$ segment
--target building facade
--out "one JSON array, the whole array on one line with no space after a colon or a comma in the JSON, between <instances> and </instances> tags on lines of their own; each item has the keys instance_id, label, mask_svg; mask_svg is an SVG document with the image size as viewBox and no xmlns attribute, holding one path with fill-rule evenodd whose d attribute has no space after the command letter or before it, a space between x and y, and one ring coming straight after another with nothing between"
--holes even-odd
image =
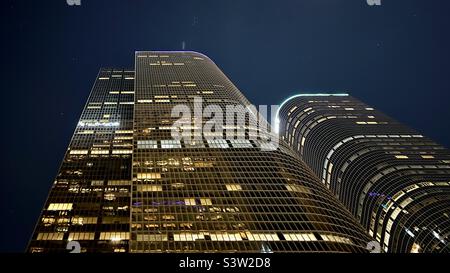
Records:
<instances>
[{"instance_id":1,"label":"building facade","mask_svg":"<svg viewBox=\"0 0 450 273\"><path fill-rule=\"evenodd\" d=\"M199 53L186 51L181 52L144 51L135 53L135 73L122 71L122 78L112 70L101 70L83 113L28 248L30 252L64 251L69 240L78 241L85 252L123 252L140 253L197 252L364 252L370 238L350 213L319 181L283 140L275 148L261 137L254 137L258 129L248 122L243 125L233 118L234 122L225 126L237 135L232 137L221 130L206 133L201 129L208 124L208 119L200 119L196 116L182 119L179 128L174 126L180 119L171 113L176 105L183 105L195 110L198 97L202 99L201 112L210 106L223 109L228 105L243 106L237 110L249 116L253 113L247 111L249 102L233 84L207 56ZM195 141L173 138L173 130L193 133Z\"/></svg>"},{"instance_id":2,"label":"building facade","mask_svg":"<svg viewBox=\"0 0 450 273\"><path fill-rule=\"evenodd\" d=\"M289 98L282 104L278 114L278 128L281 138L287 142L320 179L322 184L328 188L352 213L360 222L370 235L380 243L383 250L387 252L449 252L450 216L450 154L447 149L360 101L346 94L301 94Z\"/></svg>"},{"instance_id":3,"label":"building facade","mask_svg":"<svg viewBox=\"0 0 450 273\"><path fill-rule=\"evenodd\" d=\"M67 151L36 226L33 236L28 247L29 252L65 252L68 241L81 241L81 251L114 252L123 252L128 251L128 246L130 223L130 204L133 139L134 70L114 69L100 69L88 99L75 130Z\"/></svg>"}]
</instances>

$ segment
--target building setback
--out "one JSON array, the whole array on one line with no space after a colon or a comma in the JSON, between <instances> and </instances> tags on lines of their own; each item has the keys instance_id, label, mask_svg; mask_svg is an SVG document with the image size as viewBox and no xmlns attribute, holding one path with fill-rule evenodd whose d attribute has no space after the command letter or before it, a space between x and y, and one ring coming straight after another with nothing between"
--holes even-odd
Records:
<instances>
[{"instance_id":1,"label":"building setback","mask_svg":"<svg viewBox=\"0 0 450 273\"><path fill-rule=\"evenodd\" d=\"M352 213L356 217L371 236L381 243L382 250L390 252L449 252L450 216L450 154L447 149L358 100L346 94L301 94L289 98L283 102L278 114L278 125L281 138L287 142L313 171L321 181Z\"/></svg>"},{"instance_id":2,"label":"building setback","mask_svg":"<svg viewBox=\"0 0 450 273\"><path fill-rule=\"evenodd\" d=\"M247 124L244 139L231 138L221 133L213 139L200 133L200 139L195 142L173 139L170 132L176 119L170 114L175 105L184 104L193 107L195 97L203 97L203 107L213 104L223 107L230 104L248 106L249 102L242 94L208 57L199 53L186 51L180 52L143 51L135 53L135 71L104 69L100 71L40 217L28 248L28 252L65 252L69 240L79 242L82 252L130 252L134 253L159 252L364 252L370 239L348 210L319 182L317 178L283 141L276 150L265 149L269 143L251 137L254 128ZM183 129L198 132L194 120L190 120Z\"/></svg>"}]
</instances>

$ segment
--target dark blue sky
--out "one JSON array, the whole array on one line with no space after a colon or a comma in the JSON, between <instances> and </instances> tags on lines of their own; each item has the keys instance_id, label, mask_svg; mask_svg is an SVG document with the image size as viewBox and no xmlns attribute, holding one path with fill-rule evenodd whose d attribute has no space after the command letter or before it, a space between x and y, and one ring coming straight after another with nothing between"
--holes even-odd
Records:
<instances>
[{"instance_id":1,"label":"dark blue sky","mask_svg":"<svg viewBox=\"0 0 450 273\"><path fill-rule=\"evenodd\" d=\"M277 104L290 95L302 92L348 92L450 148L450 66L450 0L383 0L380 7L369 7L364 0L221 0L197 1L83 0L80 7L67 6L66 0L17 1L1 0L2 73L1 90L2 99L1 214L0 251L23 251L30 236L93 82L100 67L133 67L134 50L180 50L183 40L188 50L200 51L211 57L254 104Z\"/></svg>"}]
</instances>

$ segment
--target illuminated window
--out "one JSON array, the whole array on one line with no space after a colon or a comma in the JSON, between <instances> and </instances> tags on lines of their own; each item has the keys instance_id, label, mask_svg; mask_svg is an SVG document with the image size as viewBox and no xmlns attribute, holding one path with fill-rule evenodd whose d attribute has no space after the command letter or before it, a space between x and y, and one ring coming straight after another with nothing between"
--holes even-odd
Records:
<instances>
[{"instance_id":1,"label":"illuminated window","mask_svg":"<svg viewBox=\"0 0 450 273\"><path fill-rule=\"evenodd\" d=\"M109 201L113 201L117 198L116 197L114 193L105 193L104 195L104 199Z\"/></svg>"},{"instance_id":2,"label":"illuminated window","mask_svg":"<svg viewBox=\"0 0 450 273\"><path fill-rule=\"evenodd\" d=\"M345 237L339 236L328 234L327 235L321 234L322 239L325 241L339 242L340 243L352 244L352 243L351 239Z\"/></svg>"},{"instance_id":3,"label":"illuminated window","mask_svg":"<svg viewBox=\"0 0 450 273\"><path fill-rule=\"evenodd\" d=\"M91 154L109 154L109 150L105 150L95 149L97 150L93 150L92 149Z\"/></svg>"},{"instance_id":4,"label":"illuminated window","mask_svg":"<svg viewBox=\"0 0 450 273\"><path fill-rule=\"evenodd\" d=\"M176 140L161 140L161 148L166 149L177 148L181 148L181 144L180 141Z\"/></svg>"},{"instance_id":5,"label":"illuminated window","mask_svg":"<svg viewBox=\"0 0 450 273\"><path fill-rule=\"evenodd\" d=\"M207 140L208 144L210 148L229 148L229 146L226 140L222 139L218 139L214 140Z\"/></svg>"},{"instance_id":6,"label":"illuminated window","mask_svg":"<svg viewBox=\"0 0 450 273\"><path fill-rule=\"evenodd\" d=\"M133 134L133 130L116 130L115 133L118 134Z\"/></svg>"},{"instance_id":7,"label":"illuminated window","mask_svg":"<svg viewBox=\"0 0 450 273\"><path fill-rule=\"evenodd\" d=\"M185 200L184 198L185 205L190 206L195 206L196 204L196 202L194 198L186 198Z\"/></svg>"},{"instance_id":8,"label":"illuminated window","mask_svg":"<svg viewBox=\"0 0 450 273\"><path fill-rule=\"evenodd\" d=\"M405 155L396 155L395 158L400 159L408 159L409 157Z\"/></svg>"},{"instance_id":9,"label":"illuminated window","mask_svg":"<svg viewBox=\"0 0 450 273\"><path fill-rule=\"evenodd\" d=\"M202 140L196 141L191 140L193 141L188 142L190 141L185 141L185 144L186 148L204 148L205 146Z\"/></svg>"},{"instance_id":10,"label":"illuminated window","mask_svg":"<svg viewBox=\"0 0 450 273\"><path fill-rule=\"evenodd\" d=\"M159 173L137 173L137 179L161 179L161 174Z\"/></svg>"},{"instance_id":11,"label":"illuminated window","mask_svg":"<svg viewBox=\"0 0 450 273\"><path fill-rule=\"evenodd\" d=\"M230 140L232 147L237 148L253 148L253 147L249 140L243 139L241 140Z\"/></svg>"},{"instance_id":12,"label":"illuminated window","mask_svg":"<svg viewBox=\"0 0 450 273\"><path fill-rule=\"evenodd\" d=\"M289 117L292 113L294 111L299 107L295 106L291 108L288 113L288 115Z\"/></svg>"},{"instance_id":13,"label":"illuminated window","mask_svg":"<svg viewBox=\"0 0 450 273\"><path fill-rule=\"evenodd\" d=\"M114 186L127 186L131 185L131 181L127 180L111 180L106 184Z\"/></svg>"},{"instance_id":14,"label":"illuminated window","mask_svg":"<svg viewBox=\"0 0 450 273\"><path fill-rule=\"evenodd\" d=\"M178 127L170 126L160 126L159 129L162 130L169 130L178 129Z\"/></svg>"},{"instance_id":15,"label":"illuminated window","mask_svg":"<svg viewBox=\"0 0 450 273\"><path fill-rule=\"evenodd\" d=\"M101 232L100 235L100 240L107 240L116 241L125 240L129 240L129 233L127 232Z\"/></svg>"},{"instance_id":16,"label":"illuminated window","mask_svg":"<svg viewBox=\"0 0 450 273\"><path fill-rule=\"evenodd\" d=\"M88 150L70 150L69 154L72 154L70 155L75 154L73 155L82 154L88 154Z\"/></svg>"},{"instance_id":17,"label":"illuminated window","mask_svg":"<svg viewBox=\"0 0 450 273\"><path fill-rule=\"evenodd\" d=\"M136 240L139 241L143 241L147 242L152 241L158 241L156 242L163 241L167 241L168 239L167 235L161 234L137 234Z\"/></svg>"},{"instance_id":18,"label":"illuminated window","mask_svg":"<svg viewBox=\"0 0 450 273\"><path fill-rule=\"evenodd\" d=\"M241 241L242 239L242 238L239 233L228 233L224 232L222 233L216 233L210 234L211 241Z\"/></svg>"},{"instance_id":19,"label":"illuminated window","mask_svg":"<svg viewBox=\"0 0 450 273\"><path fill-rule=\"evenodd\" d=\"M162 186L160 185L138 185L137 187L137 191L140 192L158 192L162 191Z\"/></svg>"},{"instance_id":20,"label":"illuminated window","mask_svg":"<svg viewBox=\"0 0 450 273\"><path fill-rule=\"evenodd\" d=\"M65 233L39 233L37 237L37 240L63 240L64 234Z\"/></svg>"},{"instance_id":21,"label":"illuminated window","mask_svg":"<svg viewBox=\"0 0 450 273\"><path fill-rule=\"evenodd\" d=\"M52 211L68 210L72 210L73 206L73 203L50 203L47 210Z\"/></svg>"},{"instance_id":22,"label":"illuminated window","mask_svg":"<svg viewBox=\"0 0 450 273\"><path fill-rule=\"evenodd\" d=\"M79 225L92 224L96 224L97 222L97 217L72 217L71 222L74 225Z\"/></svg>"},{"instance_id":23,"label":"illuminated window","mask_svg":"<svg viewBox=\"0 0 450 273\"><path fill-rule=\"evenodd\" d=\"M172 182L171 187L179 189L184 188L185 184L184 186L184 183L178 182L174 183L173 184Z\"/></svg>"},{"instance_id":24,"label":"illuminated window","mask_svg":"<svg viewBox=\"0 0 450 273\"><path fill-rule=\"evenodd\" d=\"M134 138L131 136L115 136L114 139L117 140L131 140Z\"/></svg>"},{"instance_id":25,"label":"illuminated window","mask_svg":"<svg viewBox=\"0 0 450 273\"><path fill-rule=\"evenodd\" d=\"M191 229L193 227L193 223L191 222L187 222L183 223L180 223L180 228L185 229Z\"/></svg>"},{"instance_id":26,"label":"illuminated window","mask_svg":"<svg viewBox=\"0 0 450 273\"><path fill-rule=\"evenodd\" d=\"M119 150L115 149L117 150L114 150L113 149L112 154L132 154L133 152L133 150L117 149Z\"/></svg>"},{"instance_id":27,"label":"illuminated window","mask_svg":"<svg viewBox=\"0 0 450 273\"><path fill-rule=\"evenodd\" d=\"M288 191L303 193L310 193L310 192L306 187L296 184L288 184L285 186Z\"/></svg>"},{"instance_id":28,"label":"illuminated window","mask_svg":"<svg viewBox=\"0 0 450 273\"><path fill-rule=\"evenodd\" d=\"M175 216L173 215L162 215L162 220L175 220Z\"/></svg>"},{"instance_id":29,"label":"illuminated window","mask_svg":"<svg viewBox=\"0 0 450 273\"><path fill-rule=\"evenodd\" d=\"M137 148L140 149L154 149L158 148L156 140L138 140L137 143Z\"/></svg>"},{"instance_id":30,"label":"illuminated window","mask_svg":"<svg viewBox=\"0 0 450 273\"><path fill-rule=\"evenodd\" d=\"M94 240L95 234L94 232L75 232L73 233L69 233L68 241L77 240Z\"/></svg>"},{"instance_id":31,"label":"illuminated window","mask_svg":"<svg viewBox=\"0 0 450 273\"><path fill-rule=\"evenodd\" d=\"M241 185L237 184L227 184L225 185L227 190L230 191L238 191L242 190L242 189Z\"/></svg>"},{"instance_id":32,"label":"illuminated window","mask_svg":"<svg viewBox=\"0 0 450 273\"><path fill-rule=\"evenodd\" d=\"M92 130L84 130L77 133L80 134L93 134L96 132Z\"/></svg>"},{"instance_id":33,"label":"illuminated window","mask_svg":"<svg viewBox=\"0 0 450 273\"><path fill-rule=\"evenodd\" d=\"M41 220L45 227L46 226L50 226L55 223L55 218L51 217L42 217L42 219Z\"/></svg>"},{"instance_id":34,"label":"illuminated window","mask_svg":"<svg viewBox=\"0 0 450 273\"><path fill-rule=\"evenodd\" d=\"M421 157L424 159L433 159L436 158L432 155L422 155Z\"/></svg>"},{"instance_id":35,"label":"illuminated window","mask_svg":"<svg viewBox=\"0 0 450 273\"><path fill-rule=\"evenodd\" d=\"M192 233L181 233L177 234L174 234L174 241L193 241L195 240Z\"/></svg>"},{"instance_id":36,"label":"illuminated window","mask_svg":"<svg viewBox=\"0 0 450 273\"><path fill-rule=\"evenodd\" d=\"M276 233L255 233L247 232L245 233L249 241L278 241L280 240Z\"/></svg>"},{"instance_id":37,"label":"illuminated window","mask_svg":"<svg viewBox=\"0 0 450 273\"><path fill-rule=\"evenodd\" d=\"M207 198L200 198L200 201L201 205L206 205L204 206L211 205L212 205L212 203L211 199Z\"/></svg>"},{"instance_id":38,"label":"illuminated window","mask_svg":"<svg viewBox=\"0 0 450 273\"><path fill-rule=\"evenodd\" d=\"M97 79L102 80L109 80L109 77L100 77Z\"/></svg>"},{"instance_id":39,"label":"illuminated window","mask_svg":"<svg viewBox=\"0 0 450 273\"><path fill-rule=\"evenodd\" d=\"M57 223L60 224L66 224L70 222L70 219L68 218L64 218L66 217L57 219Z\"/></svg>"},{"instance_id":40,"label":"illuminated window","mask_svg":"<svg viewBox=\"0 0 450 273\"><path fill-rule=\"evenodd\" d=\"M155 221L157 220L157 216L155 215L148 215L143 217L144 221Z\"/></svg>"},{"instance_id":41,"label":"illuminated window","mask_svg":"<svg viewBox=\"0 0 450 273\"><path fill-rule=\"evenodd\" d=\"M31 247L30 250L31 253L42 253L44 252L44 248L36 247Z\"/></svg>"},{"instance_id":42,"label":"illuminated window","mask_svg":"<svg viewBox=\"0 0 450 273\"><path fill-rule=\"evenodd\" d=\"M103 180L95 180L91 181L91 186L103 186L104 182Z\"/></svg>"},{"instance_id":43,"label":"illuminated window","mask_svg":"<svg viewBox=\"0 0 450 273\"><path fill-rule=\"evenodd\" d=\"M283 237L284 236L286 241L317 241L317 239L313 233L283 233Z\"/></svg>"}]
</instances>

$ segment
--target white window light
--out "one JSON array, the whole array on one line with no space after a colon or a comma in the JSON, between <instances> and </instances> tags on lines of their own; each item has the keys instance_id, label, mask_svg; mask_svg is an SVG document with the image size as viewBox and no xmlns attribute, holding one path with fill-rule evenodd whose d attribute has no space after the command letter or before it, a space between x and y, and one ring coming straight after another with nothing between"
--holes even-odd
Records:
<instances>
[{"instance_id":1,"label":"white window light","mask_svg":"<svg viewBox=\"0 0 450 273\"><path fill-rule=\"evenodd\" d=\"M180 141L176 140L161 140L161 148L165 149L180 148L181 148L181 144Z\"/></svg>"}]
</instances>

